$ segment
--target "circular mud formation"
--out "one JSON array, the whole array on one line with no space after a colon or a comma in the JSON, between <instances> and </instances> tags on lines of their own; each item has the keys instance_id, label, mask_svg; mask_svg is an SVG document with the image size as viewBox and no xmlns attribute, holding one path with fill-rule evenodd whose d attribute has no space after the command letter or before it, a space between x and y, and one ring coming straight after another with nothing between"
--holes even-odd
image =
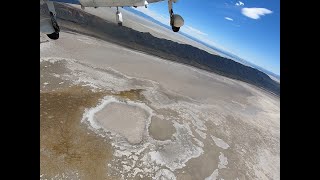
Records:
<instances>
[{"instance_id":1,"label":"circular mud formation","mask_svg":"<svg viewBox=\"0 0 320 180\"><path fill-rule=\"evenodd\" d=\"M142 141L147 121L151 115L142 104L135 103L131 102L129 103L119 102L114 98L110 97L106 97L101 105L97 107L92 109L87 115L88 120L97 128L102 128L104 131L118 134L126 138L129 143L133 144L137 144Z\"/></svg>"},{"instance_id":2,"label":"circular mud formation","mask_svg":"<svg viewBox=\"0 0 320 180\"><path fill-rule=\"evenodd\" d=\"M96 133L103 132L102 134L112 134L116 136L125 138L130 144L139 144L143 140L144 136L148 136L148 128L150 125L151 119L154 114L152 109L143 103L129 100L127 97L123 98L120 93L112 96L105 96L96 107L91 108L86 110L82 118L82 122L87 122L90 126Z\"/></svg>"},{"instance_id":3,"label":"circular mud formation","mask_svg":"<svg viewBox=\"0 0 320 180\"><path fill-rule=\"evenodd\" d=\"M151 123L149 127L149 133L154 139L163 141L168 140L170 140L172 136L176 131L174 127L172 122L168 120L163 120L157 117L158 116L153 116L151 119Z\"/></svg>"}]
</instances>

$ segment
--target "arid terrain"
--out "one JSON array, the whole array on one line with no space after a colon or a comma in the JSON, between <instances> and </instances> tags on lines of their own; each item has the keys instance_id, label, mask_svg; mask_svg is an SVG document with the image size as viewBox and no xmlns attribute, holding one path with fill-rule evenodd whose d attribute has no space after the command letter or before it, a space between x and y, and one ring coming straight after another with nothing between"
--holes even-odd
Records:
<instances>
[{"instance_id":1,"label":"arid terrain","mask_svg":"<svg viewBox=\"0 0 320 180\"><path fill-rule=\"evenodd\" d=\"M174 179L183 180L240 179L280 179L280 98L250 84L186 65L127 48L111 41L78 33L76 28L72 31L65 28L60 34L60 39L55 41L50 40L40 32L40 179Z\"/></svg>"}]
</instances>

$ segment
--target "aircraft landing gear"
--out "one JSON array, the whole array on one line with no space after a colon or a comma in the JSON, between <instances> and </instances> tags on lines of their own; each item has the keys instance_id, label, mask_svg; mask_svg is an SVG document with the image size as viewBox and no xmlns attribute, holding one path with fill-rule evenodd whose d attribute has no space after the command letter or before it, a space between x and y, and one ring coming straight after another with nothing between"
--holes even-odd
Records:
<instances>
[{"instance_id":1,"label":"aircraft landing gear","mask_svg":"<svg viewBox=\"0 0 320 180\"><path fill-rule=\"evenodd\" d=\"M184 25L184 21L182 17L180 15L176 14L173 13L172 2L172 1L177 2L177 0L168 0L168 6L170 17L170 24L172 28L172 29L174 32L178 32L183 25Z\"/></svg>"},{"instance_id":2,"label":"aircraft landing gear","mask_svg":"<svg viewBox=\"0 0 320 180\"><path fill-rule=\"evenodd\" d=\"M175 32L178 32L180 29L180 27L178 27L172 26L172 30Z\"/></svg>"},{"instance_id":3,"label":"aircraft landing gear","mask_svg":"<svg viewBox=\"0 0 320 180\"><path fill-rule=\"evenodd\" d=\"M118 9L118 8L117 6L116 17L116 21L119 26L122 26L123 21L122 14Z\"/></svg>"},{"instance_id":4,"label":"aircraft landing gear","mask_svg":"<svg viewBox=\"0 0 320 180\"><path fill-rule=\"evenodd\" d=\"M56 17L56 13L53 2L47 0L45 1L48 7L50 14L50 15L52 26L54 30L54 32L50 34L47 34L47 35L50 39L57 40L59 37L60 28L57 22Z\"/></svg>"}]
</instances>

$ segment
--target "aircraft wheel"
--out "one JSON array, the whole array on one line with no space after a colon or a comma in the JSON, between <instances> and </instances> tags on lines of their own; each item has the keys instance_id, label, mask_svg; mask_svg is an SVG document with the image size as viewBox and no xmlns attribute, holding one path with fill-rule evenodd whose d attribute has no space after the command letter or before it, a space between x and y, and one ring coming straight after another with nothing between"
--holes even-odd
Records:
<instances>
[{"instance_id":1,"label":"aircraft wheel","mask_svg":"<svg viewBox=\"0 0 320 180\"><path fill-rule=\"evenodd\" d=\"M47 34L47 35L50 39L57 40L59 37L59 33L57 32L55 32L51 34Z\"/></svg>"},{"instance_id":2,"label":"aircraft wheel","mask_svg":"<svg viewBox=\"0 0 320 180\"><path fill-rule=\"evenodd\" d=\"M178 27L172 26L172 30L175 32L178 32L180 28L181 27Z\"/></svg>"}]
</instances>

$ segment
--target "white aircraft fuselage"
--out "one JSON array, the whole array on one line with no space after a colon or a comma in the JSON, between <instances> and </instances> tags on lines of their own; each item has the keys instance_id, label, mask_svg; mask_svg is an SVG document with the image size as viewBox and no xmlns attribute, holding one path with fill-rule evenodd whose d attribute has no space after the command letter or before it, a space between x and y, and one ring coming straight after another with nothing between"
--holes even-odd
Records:
<instances>
[{"instance_id":1,"label":"white aircraft fuselage","mask_svg":"<svg viewBox=\"0 0 320 180\"><path fill-rule=\"evenodd\" d=\"M148 4L146 0L79 0L80 4L84 6L85 7L115 7L132 6L144 6Z\"/></svg>"},{"instance_id":2,"label":"white aircraft fuselage","mask_svg":"<svg viewBox=\"0 0 320 180\"><path fill-rule=\"evenodd\" d=\"M54 6L53 1L68 3L76 4L81 5L81 7L84 11L86 7L96 7L94 8L103 7L117 7L116 16L116 20L119 26L122 26L123 19L122 14L118 9L120 7L134 7L145 6L146 8L149 3L154 3L165 0L77 0L77 2L60 0L40 0L40 4L46 3L48 7L50 15L50 18L40 19L40 31L46 33L49 38L55 40L59 38L60 29L56 18L56 14ZM173 13L173 9L172 4L179 0L168 0L168 8L170 16L170 24L174 32L178 32L181 26L183 26L184 22L183 18L179 15Z\"/></svg>"}]
</instances>

